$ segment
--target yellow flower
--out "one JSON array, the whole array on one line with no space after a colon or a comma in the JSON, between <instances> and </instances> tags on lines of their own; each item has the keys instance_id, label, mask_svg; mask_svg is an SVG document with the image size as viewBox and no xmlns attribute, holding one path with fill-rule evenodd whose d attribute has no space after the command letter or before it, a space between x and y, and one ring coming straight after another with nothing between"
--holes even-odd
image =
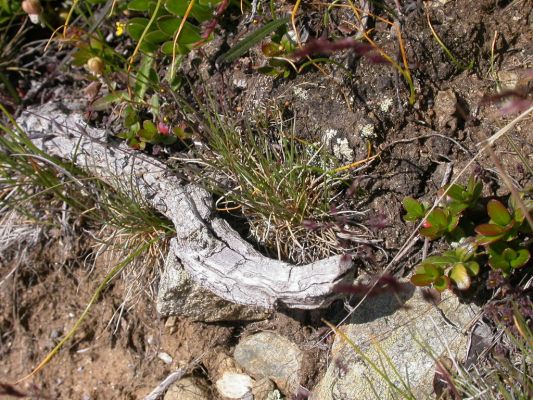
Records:
<instances>
[{"instance_id":1,"label":"yellow flower","mask_svg":"<svg viewBox=\"0 0 533 400\"><path fill-rule=\"evenodd\" d=\"M116 24L116 36L118 37L123 35L125 31L126 25L126 23L124 22L117 21Z\"/></svg>"}]
</instances>

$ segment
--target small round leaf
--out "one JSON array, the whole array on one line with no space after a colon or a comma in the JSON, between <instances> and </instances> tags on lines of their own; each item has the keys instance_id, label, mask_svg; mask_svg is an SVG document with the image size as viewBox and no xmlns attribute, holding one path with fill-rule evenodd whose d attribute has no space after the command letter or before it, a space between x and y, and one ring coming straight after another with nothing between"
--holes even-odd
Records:
<instances>
[{"instance_id":1,"label":"small round leaf","mask_svg":"<svg viewBox=\"0 0 533 400\"><path fill-rule=\"evenodd\" d=\"M433 280L425 274L416 274L411 277L411 283L412 283L416 286L427 286L431 285L432 282L433 284Z\"/></svg>"},{"instance_id":2,"label":"small round leaf","mask_svg":"<svg viewBox=\"0 0 533 400\"><path fill-rule=\"evenodd\" d=\"M459 290L465 290L470 287L471 281L468 271L463 263L456 263L451 270L449 274L450 279L454 282Z\"/></svg>"},{"instance_id":3,"label":"small round leaf","mask_svg":"<svg viewBox=\"0 0 533 400\"><path fill-rule=\"evenodd\" d=\"M510 262L512 268L520 268L522 267L529 261L530 257L530 252L526 249L521 249L517 251L517 257L513 260Z\"/></svg>"},{"instance_id":4,"label":"small round leaf","mask_svg":"<svg viewBox=\"0 0 533 400\"><path fill-rule=\"evenodd\" d=\"M449 288L450 284L450 280L446 275L445 277L444 275L440 277L434 282L433 287L440 292L441 292Z\"/></svg>"},{"instance_id":5,"label":"small round leaf","mask_svg":"<svg viewBox=\"0 0 533 400\"><path fill-rule=\"evenodd\" d=\"M492 199L488 202L487 206L487 210L488 214L493 222L498 225L504 227L508 225L511 222L512 218L504 204L497 200Z\"/></svg>"}]
</instances>

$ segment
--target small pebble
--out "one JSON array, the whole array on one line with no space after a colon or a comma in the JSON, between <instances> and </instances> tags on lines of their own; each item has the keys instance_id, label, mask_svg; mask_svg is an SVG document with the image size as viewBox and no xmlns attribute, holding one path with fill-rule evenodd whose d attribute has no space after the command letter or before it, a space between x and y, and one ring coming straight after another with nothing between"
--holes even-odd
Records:
<instances>
[{"instance_id":1,"label":"small pebble","mask_svg":"<svg viewBox=\"0 0 533 400\"><path fill-rule=\"evenodd\" d=\"M163 352L159 352L157 356L157 357L165 363L167 364L171 364L173 360L171 356L167 353Z\"/></svg>"},{"instance_id":2,"label":"small pebble","mask_svg":"<svg viewBox=\"0 0 533 400\"><path fill-rule=\"evenodd\" d=\"M150 345L153 345L155 343L155 339L154 339L153 335L148 335L146 339L146 343Z\"/></svg>"},{"instance_id":3,"label":"small pebble","mask_svg":"<svg viewBox=\"0 0 533 400\"><path fill-rule=\"evenodd\" d=\"M253 381L251 377L245 374L243 374L229 371L224 373L220 379L216 381L215 385L219 393L224 397L231 399L241 399L244 397L252 397L252 391Z\"/></svg>"},{"instance_id":4,"label":"small pebble","mask_svg":"<svg viewBox=\"0 0 533 400\"><path fill-rule=\"evenodd\" d=\"M58 339L61 334L61 332L59 330L55 329L51 331L50 335L50 339L56 341L54 340Z\"/></svg>"}]
</instances>

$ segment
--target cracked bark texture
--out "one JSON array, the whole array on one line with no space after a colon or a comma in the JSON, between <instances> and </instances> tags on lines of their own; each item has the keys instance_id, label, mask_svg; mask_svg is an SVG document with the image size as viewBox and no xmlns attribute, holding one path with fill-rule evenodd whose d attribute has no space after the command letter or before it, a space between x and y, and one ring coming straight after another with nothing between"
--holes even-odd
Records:
<instances>
[{"instance_id":1,"label":"cracked bark texture","mask_svg":"<svg viewBox=\"0 0 533 400\"><path fill-rule=\"evenodd\" d=\"M134 196L140 196L153 207L171 220L176 227L176 238L171 241L171 251L181 262L186 271L194 281L223 299L238 304L274 309L280 306L303 309L314 309L329 305L338 295L333 292L334 285L352 278L349 267L336 256L305 265L296 266L285 262L269 258L259 253L223 220L214 215L211 195L201 187L183 182L162 163L142 153L133 151L123 143L118 145L109 143L105 130L92 128L86 124L76 104L49 103L38 107L28 109L17 121L22 129L28 134L33 143L48 154L68 160L118 189Z\"/></svg>"}]
</instances>

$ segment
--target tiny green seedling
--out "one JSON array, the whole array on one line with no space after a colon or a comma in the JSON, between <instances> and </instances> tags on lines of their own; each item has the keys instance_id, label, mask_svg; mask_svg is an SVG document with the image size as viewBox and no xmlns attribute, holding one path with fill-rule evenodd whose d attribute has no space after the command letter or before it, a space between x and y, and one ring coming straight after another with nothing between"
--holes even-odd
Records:
<instances>
[{"instance_id":1,"label":"tiny green seedling","mask_svg":"<svg viewBox=\"0 0 533 400\"><path fill-rule=\"evenodd\" d=\"M287 29L286 26L282 26L275 35L273 35L270 41L263 43L261 49L263 54L268 60L268 64L265 66L258 69L257 71L271 76L288 78L294 70L293 64L287 57L297 48L297 44L292 35Z\"/></svg>"},{"instance_id":2,"label":"tiny green seedling","mask_svg":"<svg viewBox=\"0 0 533 400\"><path fill-rule=\"evenodd\" d=\"M526 265L530 258L530 254L527 249L518 247L509 247L507 243L498 242L488 246L488 256L489 254L488 263L494 269L499 270L503 273L504 277L510 276L513 270L520 268Z\"/></svg>"},{"instance_id":3,"label":"tiny green seedling","mask_svg":"<svg viewBox=\"0 0 533 400\"><path fill-rule=\"evenodd\" d=\"M427 210L427 206L415 199L411 197L406 197L402 202L404 208L407 213L404 217L404 221L411 221L411 222L419 220L425 217Z\"/></svg>"},{"instance_id":4,"label":"tiny green seedling","mask_svg":"<svg viewBox=\"0 0 533 400\"><path fill-rule=\"evenodd\" d=\"M450 185L444 188L449 199L447 203L447 208L454 214L458 214L469 208L473 208L477 206L482 191L483 185L473 177L471 177L466 186L455 184Z\"/></svg>"}]
</instances>

